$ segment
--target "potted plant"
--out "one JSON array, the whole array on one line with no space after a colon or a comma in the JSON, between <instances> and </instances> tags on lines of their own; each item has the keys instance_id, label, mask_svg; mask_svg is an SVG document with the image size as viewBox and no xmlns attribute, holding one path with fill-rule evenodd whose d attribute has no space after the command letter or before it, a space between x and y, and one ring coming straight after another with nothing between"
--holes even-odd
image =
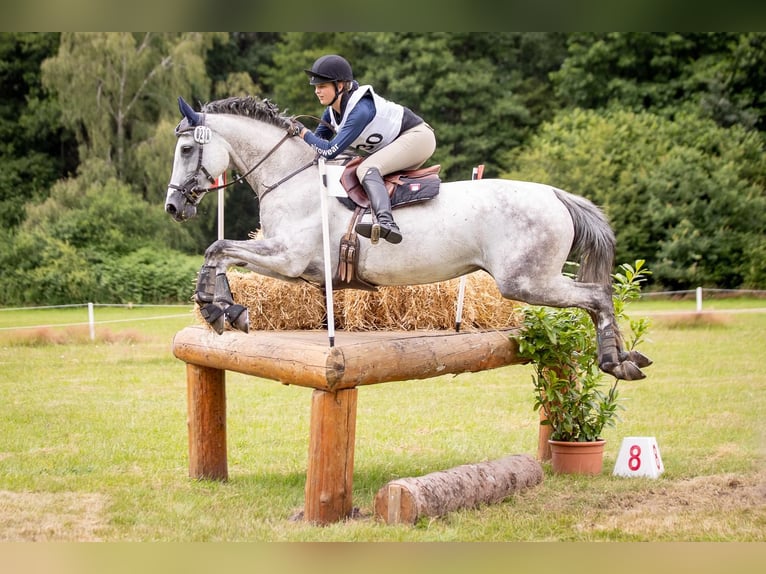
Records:
<instances>
[{"instance_id":1,"label":"potted plant","mask_svg":"<svg viewBox=\"0 0 766 574\"><path fill-rule=\"evenodd\" d=\"M518 343L520 356L533 363L534 408L541 411L541 424L550 426L551 463L554 472L569 473L600 474L602 467L604 441L601 435L604 428L614 427L619 420L619 411L624 408L619 403L618 380L605 385L603 372L598 369L596 340L593 324L586 312L576 308L556 308L528 306L524 308L522 328L514 337ZM625 313L626 304L640 296L641 285L650 273L644 266L644 260L637 260L634 265L623 264L613 276L613 298L616 320L629 323L630 333L624 342L626 350L633 350L643 339L649 327L646 319L632 321Z\"/></svg>"}]
</instances>

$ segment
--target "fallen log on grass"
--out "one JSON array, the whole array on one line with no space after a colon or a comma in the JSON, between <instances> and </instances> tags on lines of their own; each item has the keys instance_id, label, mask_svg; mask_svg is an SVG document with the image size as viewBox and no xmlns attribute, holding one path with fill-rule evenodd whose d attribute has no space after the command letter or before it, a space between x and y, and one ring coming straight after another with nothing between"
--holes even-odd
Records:
<instances>
[{"instance_id":1,"label":"fallen log on grass","mask_svg":"<svg viewBox=\"0 0 766 574\"><path fill-rule=\"evenodd\" d=\"M474 464L468 464L418 477L397 479L388 483L377 492L374 502L375 517L389 524L405 523L413 524L423 517L438 517L459 509L479 507L483 504L499 503L514 493L542 482L543 472L540 463L528 455L512 455L498 460Z\"/></svg>"}]
</instances>

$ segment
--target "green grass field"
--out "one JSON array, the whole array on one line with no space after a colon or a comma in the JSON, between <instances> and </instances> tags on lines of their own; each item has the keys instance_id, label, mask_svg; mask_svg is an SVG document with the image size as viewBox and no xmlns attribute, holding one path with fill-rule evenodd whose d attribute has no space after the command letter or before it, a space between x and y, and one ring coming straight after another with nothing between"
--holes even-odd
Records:
<instances>
[{"instance_id":1,"label":"green grass field","mask_svg":"<svg viewBox=\"0 0 766 574\"><path fill-rule=\"evenodd\" d=\"M546 463L544 482L497 505L457 512L410 527L381 525L371 518L374 493L388 481L517 453L536 454L538 417L532 410L531 367L514 366L480 373L363 387L359 390L353 499L362 517L323 528L289 520L303 505L311 390L232 373L227 373L229 480L226 484L188 479L185 366L170 353L173 333L195 321L190 308L96 308L96 330L96 342L90 341L86 324L87 308L0 312L0 541L761 541L766 541L766 476L764 472L766 392L762 365L766 343L766 312L743 313L739 309L765 307L763 300L706 301L705 310L718 311L694 318L667 315L674 310L694 310L694 301L635 303L630 311L635 318L649 313L653 325L644 352L655 360L643 381L621 383L623 422L608 432L603 474L595 477L554 476ZM658 480L610 476L624 436L656 436L666 470ZM13 330L11 326L70 325Z\"/></svg>"}]
</instances>

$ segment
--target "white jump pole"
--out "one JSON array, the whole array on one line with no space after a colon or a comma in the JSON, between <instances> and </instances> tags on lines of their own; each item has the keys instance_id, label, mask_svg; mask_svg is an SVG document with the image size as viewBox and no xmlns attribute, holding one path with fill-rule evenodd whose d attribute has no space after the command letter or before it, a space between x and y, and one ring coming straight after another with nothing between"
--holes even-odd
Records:
<instances>
[{"instance_id":1,"label":"white jump pole","mask_svg":"<svg viewBox=\"0 0 766 574\"><path fill-rule=\"evenodd\" d=\"M224 205L225 199L224 190L222 187L217 190L217 216L218 236L218 240L224 239ZM218 177L217 186L223 186L226 182L225 172Z\"/></svg>"},{"instance_id":2,"label":"white jump pole","mask_svg":"<svg viewBox=\"0 0 766 574\"><path fill-rule=\"evenodd\" d=\"M330 347L334 347L334 312L332 282L332 275L330 249L329 226L328 193L325 158L319 157L318 162L320 181L320 202L321 208L324 261L325 283L326 307L329 345Z\"/></svg>"},{"instance_id":3,"label":"white jump pole","mask_svg":"<svg viewBox=\"0 0 766 574\"><path fill-rule=\"evenodd\" d=\"M456 314L455 331L459 332L461 327L465 293L466 283L467 277L464 275L460 277ZM484 165L482 164L472 169L472 175L471 179L474 180L481 179L483 174Z\"/></svg>"}]
</instances>

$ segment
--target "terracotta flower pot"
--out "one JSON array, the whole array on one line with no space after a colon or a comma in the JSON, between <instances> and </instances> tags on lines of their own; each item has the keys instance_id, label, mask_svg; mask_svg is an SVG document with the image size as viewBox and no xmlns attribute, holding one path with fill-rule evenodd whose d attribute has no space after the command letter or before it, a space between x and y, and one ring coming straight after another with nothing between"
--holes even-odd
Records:
<instances>
[{"instance_id":1,"label":"terracotta flower pot","mask_svg":"<svg viewBox=\"0 0 766 574\"><path fill-rule=\"evenodd\" d=\"M552 456L551 460L553 472L560 474L581 474L596 475L601 473L603 465L603 457L605 440L590 442L572 442L549 440Z\"/></svg>"}]
</instances>

